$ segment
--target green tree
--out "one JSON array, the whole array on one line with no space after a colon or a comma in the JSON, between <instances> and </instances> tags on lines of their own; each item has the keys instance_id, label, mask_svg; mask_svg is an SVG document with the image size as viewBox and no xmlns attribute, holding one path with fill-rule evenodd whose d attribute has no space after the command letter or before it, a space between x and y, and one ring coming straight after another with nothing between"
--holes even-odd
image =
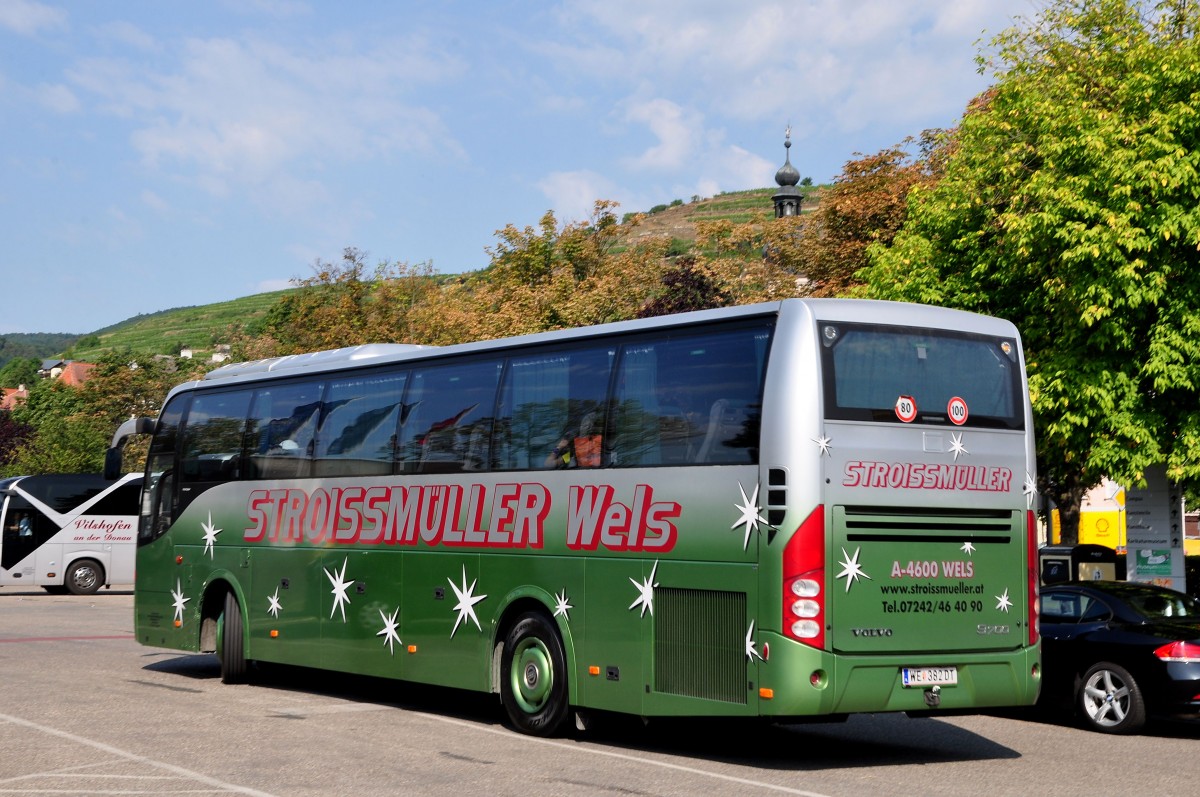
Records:
<instances>
[{"instance_id":1,"label":"green tree","mask_svg":"<svg viewBox=\"0 0 1200 797\"><path fill-rule=\"evenodd\" d=\"M41 380L30 389L29 398L12 412L13 419L31 429L32 433L19 444L3 469L4 475L27 475L48 473L99 472L103 466L104 453L113 431L88 413L80 390L52 380Z\"/></svg>"},{"instance_id":2,"label":"green tree","mask_svg":"<svg viewBox=\"0 0 1200 797\"><path fill-rule=\"evenodd\" d=\"M38 358L16 358L5 364L0 370L0 387L11 388L16 388L21 385L32 386L39 378L38 371L40 364Z\"/></svg>"},{"instance_id":3,"label":"green tree","mask_svg":"<svg viewBox=\"0 0 1200 797\"><path fill-rule=\"evenodd\" d=\"M798 249L798 267L809 281L811 295L817 296L840 296L855 285L855 274L868 264L867 249L873 244L889 245L907 217L907 197L915 187L934 185L941 174L953 135L940 130L926 130L917 142L910 138L896 146L848 161L832 185L822 191L819 206L805 217ZM915 144L918 148L916 157L909 151Z\"/></svg>"},{"instance_id":4,"label":"green tree","mask_svg":"<svg viewBox=\"0 0 1200 797\"><path fill-rule=\"evenodd\" d=\"M662 291L639 310L636 317L647 318L670 314L726 306L729 302L729 298L709 275L697 267L696 257L686 256L679 259L661 275Z\"/></svg>"},{"instance_id":5,"label":"green tree","mask_svg":"<svg viewBox=\"0 0 1200 797\"><path fill-rule=\"evenodd\" d=\"M7 472L6 468L14 460L19 449L34 433L33 427L13 419L11 411L7 410L0 410L0 474L9 475L22 475Z\"/></svg>"},{"instance_id":6,"label":"green tree","mask_svg":"<svg viewBox=\"0 0 1200 797\"><path fill-rule=\"evenodd\" d=\"M144 357L137 359L127 350L107 354L97 362L88 379L82 386L72 387L55 380L40 380L31 388L29 399L12 412L13 420L25 425L31 431L14 450L9 461L1 467L6 475L80 472L101 472L105 453L117 426L131 417L156 417L171 386L200 376L209 365L186 359ZM137 470L145 441L137 441L126 455L126 470Z\"/></svg>"},{"instance_id":7,"label":"green tree","mask_svg":"<svg viewBox=\"0 0 1200 797\"><path fill-rule=\"evenodd\" d=\"M296 289L288 293L270 310L259 332L235 336L235 348L239 358L253 358L331 349L372 342L420 342L409 318L413 308L438 289L430 264L414 266L383 260L372 269L366 263L366 252L347 246L339 263L315 262L311 278L293 280Z\"/></svg>"},{"instance_id":8,"label":"green tree","mask_svg":"<svg viewBox=\"0 0 1200 797\"><path fill-rule=\"evenodd\" d=\"M874 247L871 267L863 272L869 296L946 304L1011 318L1023 332L1038 439L1040 485L1061 508L1065 543L1077 540L1078 508L1083 493L1105 475L1127 483L1141 483L1146 467L1165 462L1171 478L1185 482L1200 475L1200 203L1200 46L1195 37L1200 21L1196 0L1052 0L1033 22L1024 21L997 36L979 64L995 73L995 85L964 116L942 180L910 194L909 220L890 248Z\"/></svg>"}]
</instances>

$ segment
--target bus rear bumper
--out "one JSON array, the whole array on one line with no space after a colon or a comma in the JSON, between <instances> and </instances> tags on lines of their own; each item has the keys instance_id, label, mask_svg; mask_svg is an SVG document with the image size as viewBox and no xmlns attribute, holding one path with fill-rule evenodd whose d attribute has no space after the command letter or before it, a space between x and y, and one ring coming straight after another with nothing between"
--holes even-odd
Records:
<instances>
[{"instance_id":1,"label":"bus rear bumper","mask_svg":"<svg viewBox=\"0 0 1200 797\"><path fill-rule=\"evenodd\" d=\"M837 655L812 649L778 636L770 641L770 658L759 663L760 690L760 715L781 717L884 712L967 712L989 708L1034 705L1040 686L1040 646L1007 651L856 655ZM904 668L933 668L952 671L955 682L905 687L903 675Z\"/></svg>"}]
</instances>

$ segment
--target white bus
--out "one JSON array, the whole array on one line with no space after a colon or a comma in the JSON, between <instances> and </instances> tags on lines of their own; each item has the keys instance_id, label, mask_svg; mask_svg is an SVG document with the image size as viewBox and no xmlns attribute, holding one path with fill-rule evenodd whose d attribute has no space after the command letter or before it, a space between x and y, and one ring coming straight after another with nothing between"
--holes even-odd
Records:
<instances>
[{"instance_id":1,"label":"white bus","mask_svg":"<svg viewBox=\"0 0 1200 797\"><path fill-rule=\"evenodd\" d=\"M136 536L142 475L132 473L114 481L88 474L54 474L0 479L0 585L41 586L50 592L93 593L103 586L133 583L136 546Z\"/></svg>"}]
</instances>

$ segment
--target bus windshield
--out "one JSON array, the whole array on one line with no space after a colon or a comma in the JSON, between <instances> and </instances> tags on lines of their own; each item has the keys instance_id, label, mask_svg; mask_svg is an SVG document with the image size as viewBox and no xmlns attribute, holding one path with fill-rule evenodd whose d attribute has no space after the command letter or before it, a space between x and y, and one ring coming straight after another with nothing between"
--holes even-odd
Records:
<instances>
[{"instance_id":1,"label":"bus windshield","mask_svg":"<svg viewBox=\"0 0 1200 797\"><path fill-rule=\"evenodd\" d=\"M902 423L951 424L1021 430L1024 423L1018 348L1014 340L945 330L854 324L823 324L821 330L827 419Z\"/></svg>"}]
</instances>

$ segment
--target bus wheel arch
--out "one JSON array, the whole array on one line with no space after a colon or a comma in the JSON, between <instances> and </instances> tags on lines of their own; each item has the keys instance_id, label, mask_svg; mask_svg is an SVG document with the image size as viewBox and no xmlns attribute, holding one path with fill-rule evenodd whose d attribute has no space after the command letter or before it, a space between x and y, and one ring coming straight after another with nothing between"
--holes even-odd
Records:
<instances>
[{"instance_id":1,"label":"bus wheel arch","mask_svg":"<svg viewBox=\"0 0 1200 797\"><path fill-rule=\"evenodd\" d=\"M206 592L202 609L200 640L200 651L205 652L215 652L220 663L221 679L223 683L232 684L245 682L249 669L246 653L246 621L237 593L231 585L223 581L213 582Z\"/></svg>"},{"instance_id":2,"label":"bus wheel arch","mask_svg":"<svg viewBox=\"0 0 1200 797\"><path fill-rule=\"evenodd\" d=\"M536 601L528 600L519 602L510 607L498 631L494 657L494 683L511 724L519 731L538 736L551 736L560 731L570 714L571 694L567 650L561 631L545 606Z\"/></svg>"},{"instance_id":3,"label":"bus wheel arch","mask_svg":"<svg viewBox=\"0 0 1200 797\"><path fill-rule=\"evenodd\" d=\"M94 594L99 588L105 584L106 575L103 567L98 561L90 558L80 558L70 563L67 567L64 574L64 585L67 591L76 595L87 595Z\"/></svg>"}]
</instances>

